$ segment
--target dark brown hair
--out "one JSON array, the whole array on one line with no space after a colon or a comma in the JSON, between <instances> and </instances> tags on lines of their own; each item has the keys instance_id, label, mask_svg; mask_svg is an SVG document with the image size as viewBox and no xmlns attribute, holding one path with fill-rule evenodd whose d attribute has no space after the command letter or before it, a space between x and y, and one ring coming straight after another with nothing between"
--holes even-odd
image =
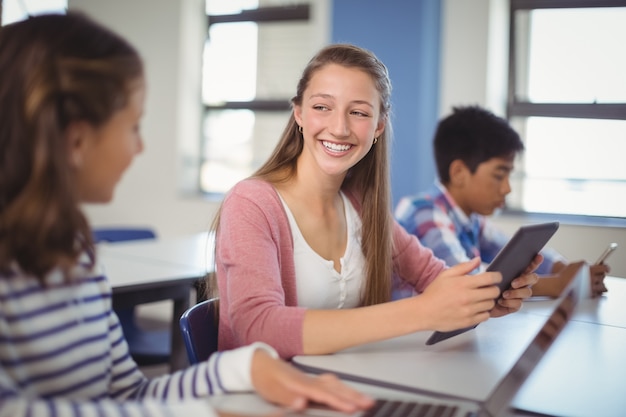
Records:
<instances>
[{"instance_id":1,"label":"dark brown hair","mask_svg":"<svg viewBox=\"0 0 626 417\"><path fill-rule=\"evenodd\" d=\"M513 157L524 150L524 145L519 135L510 125L508 121L479 106L460 106L453 108L453 112L439 122L433 141L433 149L439 178L442 183L447 185L450 181L450 166L454 160L460 159L467 167L474 174L480 164L494 158L500 157L504 158Z\"/></svg>"},{"instance_id":2,"label":"dark brown hair","mask_svg":"<svg viewBox=\"0 0 626 417\"><path fill-rule=\"evenodd\" d=\"M26 273L33 274L41 279L57 265L67 269L75 262L82 251L94 249L88 223L80 208L73 182L65 131L69 123L75 121L86 121L96 127L102 126L120 109L127 104L133 82L143 75L143 64L137 51L123 38L81 14L69 13L65 15L41 15L2 27L0 33L0 109L3 117L0 126L0 270L8 270L13 261Z\"/></svg>"}]
</instances>

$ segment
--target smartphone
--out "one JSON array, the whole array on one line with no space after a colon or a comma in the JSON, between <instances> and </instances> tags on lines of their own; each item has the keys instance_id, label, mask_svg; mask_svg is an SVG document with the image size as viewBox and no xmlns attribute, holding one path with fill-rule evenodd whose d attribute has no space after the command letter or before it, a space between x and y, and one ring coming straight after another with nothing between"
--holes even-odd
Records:
<instances>
[{"instance_id":1,"label":"smartphone","mask_svg":"<svg viewBox=\"0 0 626 417\"><path fill-rule=\"evenodd\" d=\"M618 244L614 242L612 244L611 242L600 256L595 263L596 265L605 262L608 257L613 253L618 246Z\"/></svg>"}]
</instances>

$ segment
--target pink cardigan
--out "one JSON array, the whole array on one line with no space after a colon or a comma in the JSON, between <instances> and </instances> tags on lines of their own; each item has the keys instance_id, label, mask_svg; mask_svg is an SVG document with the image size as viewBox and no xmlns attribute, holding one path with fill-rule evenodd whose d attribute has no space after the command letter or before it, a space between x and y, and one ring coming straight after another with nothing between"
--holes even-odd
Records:
<instances>
[{"instance_id":1,"label":"pink cardigan","mask_svg":"<svg viewBox=\"0 0 626 417\"><path fill-rule=\"evenodd\" d=\"M262 341L274 347L284 359L303 353L303 323L305 308L298 306L296 291L293 243L289 222L278 194L272 185L259 179L247 179L237 184L225 197L222 208L219 233L216 239L216 263L220 301L219 350L231 349L257 341ZM393 258L394 272L413 285L419 293L445 268L445 264L434 256L431 250L421 245L415 236L408 234L399 224L394 222L393 236L394 242ZM350 198L358 211L359 207L355 200Z\"/></svg>"}]
</instances>

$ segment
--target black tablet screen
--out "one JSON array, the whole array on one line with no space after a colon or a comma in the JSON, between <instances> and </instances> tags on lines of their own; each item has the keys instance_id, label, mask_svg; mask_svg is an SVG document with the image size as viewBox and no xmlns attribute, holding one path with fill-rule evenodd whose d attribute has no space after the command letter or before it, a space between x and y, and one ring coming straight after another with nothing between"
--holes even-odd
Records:
<instances>
[{"instance_id":1,"label":"black tablet screen","mask_svg":"<svg viewBox=\"0 0 626 417\"><path fill-rule=\"evenodd\" d=\"M502 273L502 280L499 285L501 293L510 287L511 281L522 273L534 258L542 249L557 230L559 226L559 222L550 222L545 223L522 226L518 230L505 246L500 251L486 269L488 271L497 271ZM475 328L477 326L472 326L467 328L444 332L435 331L427 341L426 344L430 345L449 338Z\"/></svg>"}]
</instances>

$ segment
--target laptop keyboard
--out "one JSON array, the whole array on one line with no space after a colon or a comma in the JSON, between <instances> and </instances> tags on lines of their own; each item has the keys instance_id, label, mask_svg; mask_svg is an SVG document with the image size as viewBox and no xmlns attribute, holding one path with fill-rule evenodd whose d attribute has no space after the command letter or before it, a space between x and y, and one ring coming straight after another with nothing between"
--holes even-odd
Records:
<instances>
[{"instance_id":1,"label":"laptop keyboard","mask_svg":"<svg viewBox=\"0 0 626 417\"><path fill-rule=\"evenodd\" d=\"M423 403L408 401L384 400L377 400L375 405L364 413L362 417L454 417L458 416L458 407L453 405L446 405ZM465 416L470 417L471 414Z\"/></svg>"},{"instance_id":2,"label":"laptop keyboard","mask_svg":"<svg viewBox=\"0 0 626 417\"><path fill-rule=\"evenodd\" d=\"M378 399L370 409L353 414L350 416L369 417L478 417L478 412L461 411L457 405L448 405L435 403L382 399ZM349 415L331 409L325 405L319 403L311 402L306 410L297 412L293 411L286 414L285 417L307 416L314 417L344 417Z\"/></svg>"}]
</instances>

